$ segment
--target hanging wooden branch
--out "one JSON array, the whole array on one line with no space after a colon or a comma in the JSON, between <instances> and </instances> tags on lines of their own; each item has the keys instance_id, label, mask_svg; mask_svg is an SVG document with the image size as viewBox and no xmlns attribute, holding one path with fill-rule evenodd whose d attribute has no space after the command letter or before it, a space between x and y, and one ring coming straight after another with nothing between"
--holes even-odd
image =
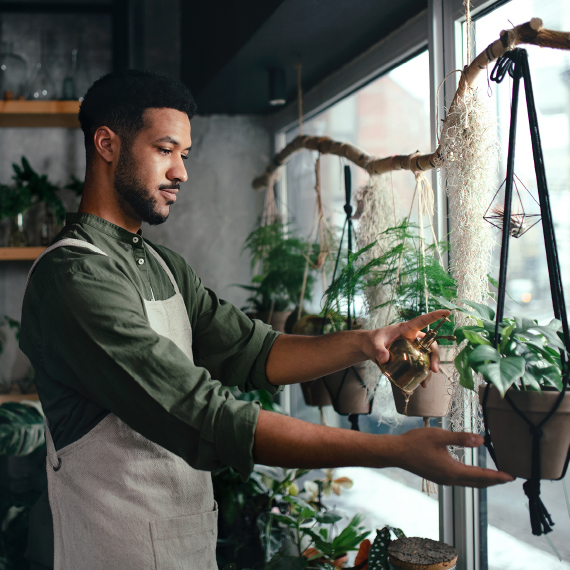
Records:
<instances>
[{"instance_id":1,"label":"hanging wooden branch","mask_svg":"<svg viewBox=\"0 0 570 570\"><path fill-rule=\"evenodd\" d=\"M259 191L273 184L277 175L277 170L295 153L304 149L317 151L323 154L332 154L344 157L364 169L371 175L397 170L424 171L434 169L441 164L440 147L430 154L422 154L418 152L408 155L399 155L384 158L376 157L349 143L336 141L326 137L304 136L300 135L275 156L262 175L253 180L252 187ZM489 64L494 62L506 52L522 44L527 44L565 50L570 50L570 33L554 31L542 28L542 19L534 18L528 22L501 33L500 38L491 44L472 61L462 72L457 91L450 107L450 113L454 109L457 99L463 96L467 88L472 86L479 75Z\"/></svg>"}]
</instances>

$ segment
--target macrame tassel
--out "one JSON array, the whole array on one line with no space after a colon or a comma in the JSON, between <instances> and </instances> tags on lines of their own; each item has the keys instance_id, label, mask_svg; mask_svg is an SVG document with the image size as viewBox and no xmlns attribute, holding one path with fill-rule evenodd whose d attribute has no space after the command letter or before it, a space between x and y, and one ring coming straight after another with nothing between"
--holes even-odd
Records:
<instances>
[{"instance_id":1,"label":"macrame tassel","mask_svg":"<svg viewBox=\"0 0 570 570\"><path fill-rule=\"evenodd\" d=\"M526 481L523 485L523 489L529 500L529 506L531 526L533 535L538 536L551 532L554 525L551 516L544 505L540 497L540 480L531 480Z\"/></svg>"}]
</instances>

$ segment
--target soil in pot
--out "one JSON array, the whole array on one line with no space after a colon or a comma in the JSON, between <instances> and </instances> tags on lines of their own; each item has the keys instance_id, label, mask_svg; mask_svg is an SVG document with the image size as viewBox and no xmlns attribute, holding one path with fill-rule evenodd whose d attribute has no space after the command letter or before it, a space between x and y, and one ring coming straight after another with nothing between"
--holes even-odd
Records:
<instances>
[{"instance_id":1,"label":"soil in pot","mask_svg":"<svg viewBox=\"0 0 570 570\"><path fill-rule=\"evenodd\" d=\"M429 539L417 537L405 537L391 542L388 546L387 550L389 557L390 566L399 570L403 568L410 570L451 570L455 568L458 558L458 553L457 549L441 542Z\"/></svg>"},{"instance_id":2,"label":"soil in pot","mask_svg":"<svg viewBox=\"0 0 570 570\"><path fill-rule=\"evenodd\" d=\"M363 362L351 367L323 377L323 380L332 398L332 403L336 412L343 415L352 414L369 414L372 406L370 399L372 395L365 385L362 382L365 376L365 363Z\"/></svg>"},{"instance_id":3,"label":"soil in pot","mask_svg":"<svg viewBox=\"0 0 570 570\"><path fill-rule=\"evenodd\" d=\"M499 469L519 478L527 479L531 478L532 437L527 423L514 411L506 400L501 398L498 390L491 386L487 403L487 421L497 459ZM542 428L544 434L541 440L541 479L559 480L563 475L570 446L570 393L567 393L556 413ZM508 390L509 395L517 407L536 425L548 414L559 395L559 391L543 391L542 394L536 392ZM479 400L482 405L485 389L483 385L479 391Z\"/></svg>"}]
</instances>

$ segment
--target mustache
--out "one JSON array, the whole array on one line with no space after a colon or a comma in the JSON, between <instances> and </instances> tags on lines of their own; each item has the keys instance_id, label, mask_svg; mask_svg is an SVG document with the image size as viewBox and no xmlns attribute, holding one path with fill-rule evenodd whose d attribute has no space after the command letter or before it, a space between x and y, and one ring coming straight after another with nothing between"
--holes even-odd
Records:
<instances>
[{"instance_id":1,"label":"mustache","mask_svg":"<svg viewBox=\"0 0 570 570\"><path fill-rule=\"evenodd\" d=\"M159 190L179 190L180 188L180 184L178 183L170 185L163 185L159 186Z\"/></svg>"}]
</instances>

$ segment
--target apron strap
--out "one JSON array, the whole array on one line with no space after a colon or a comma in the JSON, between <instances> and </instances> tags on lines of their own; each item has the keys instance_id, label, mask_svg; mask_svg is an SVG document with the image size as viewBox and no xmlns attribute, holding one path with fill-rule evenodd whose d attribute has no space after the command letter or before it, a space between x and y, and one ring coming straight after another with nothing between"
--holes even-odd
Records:
<instances>
[{"instance_id":1,"label":"apron strap","mask_svg":"<svg viewBox=\"0 0 570 570\"><path fill-rule=\"evenodd\" d=\"M83 240L67 238L59 241L46 248L35 261L28 275L25 287L26 290L31 277L39 261L48 253L60 247L71 246L81 247L86 248L96 253L106 256L108 256L107 254L94 245Z\"/></svg>"},{"instance_id":2,"label":"apron strap","mask_svg":"<svg viewBox=\"0 0 570 570\"><path fill-rule=\"evenodd\" d=\"M53 469L55 471L59 470L61 463L61 459L57 455L51 434L49 428L47 417L44 418L45 424L45 438L47 449L47 458Z\"/></svg>"},{"instance_id":3,"label":"apron strap","mask_svg":"<svg viewBox=\"0 0 570 570\"><path fill-rule=\"evenodd\" d=\"M145 242L146 246L150 252L152 254L168 276L172 284L176 294L180 293L178 286L171 271L165 262L161 257L149 244Z\"/></svg>"}]
</instances>

